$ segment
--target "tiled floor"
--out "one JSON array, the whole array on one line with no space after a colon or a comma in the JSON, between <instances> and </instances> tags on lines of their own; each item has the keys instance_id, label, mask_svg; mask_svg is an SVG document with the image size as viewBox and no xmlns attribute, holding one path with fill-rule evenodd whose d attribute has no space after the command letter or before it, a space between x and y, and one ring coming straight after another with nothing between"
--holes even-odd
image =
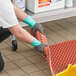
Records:
<instances>
[{"instance_id":1,"label":"tiled floor","mask_svg":"<svg viewBox=\"0 0 76 76\"><path fill-rule=\"evenodd\" d=\"M48 65L47 64L47 63L43 57L42 57L40 53L39 53L30 45L28 45L18 40L18 48L16 52L13 52L9 44L10 40L9 38L7 39L3 42L0 45L0 49L3 55L4 60L5 62L5 66L4 70L0 73L0 76L51 76L50 70ZM47 36L49 44L59 43L60 42L73 39L76 39L76 17L72 17L72 18L63 19L50 22L43 23L44 31L46 36ZM29 30L29 27L26 27L27 30Z\"/></svg>"}]
</instances>

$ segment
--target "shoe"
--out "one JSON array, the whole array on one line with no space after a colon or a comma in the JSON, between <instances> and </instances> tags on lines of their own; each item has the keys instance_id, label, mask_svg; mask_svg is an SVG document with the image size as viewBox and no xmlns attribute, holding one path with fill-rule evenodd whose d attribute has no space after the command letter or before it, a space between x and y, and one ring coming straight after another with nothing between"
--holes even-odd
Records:
<instances>
[{"instance_id":1,"label":"shoe","mask_svg":"<svg viewBox=\"0 0 76 76\"><path fill-rule=\"evenodd\" d=\"M38 46L34 48L39 52L41 52L45 57L46 55L44 52L44 47L48 46L50 45L42 43Z\"/></svg>"},{"instance_id":2,"label":"shoe","mask_svg":"<svg viewBox=\"0 0 76 76\"><path fill-rule=\"evenodd\" d=\"M41 34L45 34L43 32L43 28L41 24L40 23L36 23L32 29L34 36L35 37L36 30L37 32L38 30Z\"/></svg>"},{"instance_id":3,"label":"shoe","mask_svg":"<svg viewBox=\"0 0 76 76\"><path fill-rule=\"evenodd\" d=\"M0 73L4 68L4 61L2 57L1 52L0 53Z\"/></svg>"}]
</instances>

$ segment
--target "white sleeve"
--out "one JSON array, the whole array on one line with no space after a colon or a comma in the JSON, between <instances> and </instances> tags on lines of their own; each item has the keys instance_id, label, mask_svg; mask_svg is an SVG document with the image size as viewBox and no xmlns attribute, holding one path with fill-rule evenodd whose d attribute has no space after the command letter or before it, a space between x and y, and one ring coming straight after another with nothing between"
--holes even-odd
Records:
<instances>
[{"instance_id":1,"label":"white sleeve","mask_svg":"<svg viewBox=\"0 0 76 76\"><path fill-rule=\"evenodd\" d=\"M11 0L1 0L0 3L0 26L4 28L6 28L11 27L19 23L18 22L18 21L14 11L13 4L12 6Z\"/></svg>"}]
</instances>

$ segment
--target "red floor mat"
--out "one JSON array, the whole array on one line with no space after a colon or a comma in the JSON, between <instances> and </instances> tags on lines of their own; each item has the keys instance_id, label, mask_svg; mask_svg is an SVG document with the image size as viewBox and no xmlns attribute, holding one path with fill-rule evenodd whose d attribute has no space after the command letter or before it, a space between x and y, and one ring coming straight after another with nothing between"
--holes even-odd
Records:
<instances>
[{"instance_id":1,"label":"red floor mat","mask_svg":"<svg viewBox=\"0 0 76 76\"><path fill-rule=\"evenodd\" d=\"M49 47L50 48L50 52L49 53L50 53L50 60L51 60L50 65L52 66L50 67L53 75L56 73L56 74L66 69L67 67L64 66L67 66L68 64L71 64L73 65L76 64L76 39L75 40L67 41L66 42L59 43L52 45ZM64 68L62 69L62 68ZM60 69L60 70L59 69ZM58 71L59 70L59 71Z\"/></svg>"},{"instance_id":2,"label":"red floor mat","mask_svg":"<svg viewBox=\"0 0 76 76\"><path fill-rule=\"evenodd\" d=\"M72 64L72 65L76 64L76 39L74 40L68 41L60 43L54 44L55 45L50 45L50 47L46 47L45 46L44 51L46 55L45 59L47 60L48 64L50 64L50 68L53 76L54 75L57 74L61 72L67 68L66 66L68 66L68 64ZM44 43L48 43L46 37L43 35L38 31L34 34L36 34L36 38L40 41ZM31 31L32 35L33 35L33 34Z\"/></svg>"}]
</instances>

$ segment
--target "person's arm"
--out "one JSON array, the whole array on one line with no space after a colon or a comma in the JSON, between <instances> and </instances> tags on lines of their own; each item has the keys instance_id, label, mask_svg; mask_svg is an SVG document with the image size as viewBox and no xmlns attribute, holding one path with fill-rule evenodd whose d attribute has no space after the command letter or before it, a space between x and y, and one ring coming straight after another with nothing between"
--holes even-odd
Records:
<instances>
[{"instance_id":1,"label":"person's arm","mask_svg":"<svg viewBox=\"0 0 76 76\"><path fill-rule=\"evenodd\" d=\"M16 15L19 20L24 21L28 16L26 13L15 5L13 3L13 5L15 12Z\"/></svg>"},{"instance_id":2,"label":"person's arm","mask_svg":"<svg viewBox=\"0 0 76 76\"><path fill-rule=\"evenodd\" d=\"M44 33L43 32L43 28L41 24L38 23L29 16L23 11L15 5L13 4L16 15L18 19L26 23L31 27L34 32L34 35L37 30L41 32L43 35Z\"/></svg>"},{"instance_id":3,"label":"person's arm","mask_svg":"<svg viewBox=\"0 0 76 76\"><path fill-rule=\"evenodd\" d=\"M33 36L31 35L18 24L14 26L8 28L12 34L16 36L17 38L26 43L28 43L28 44L33 42L34 40Z\"/></svg>"},{"instance_id":4,"label":"person's arm","mask_svg":"<svg viewBox=\"0 0 76 76\"><path fill-rule=\"evenodd\" d=\"M26 43L30 44L35 47L36 50L44 54L45 57L46 55L44 52L44 47L48 46L48 44L46 44L42 43L35 38L31 35L18 24L14 26L8 28L12 34L16 36L17 38Z\"/></svg>"}]
</instances>

